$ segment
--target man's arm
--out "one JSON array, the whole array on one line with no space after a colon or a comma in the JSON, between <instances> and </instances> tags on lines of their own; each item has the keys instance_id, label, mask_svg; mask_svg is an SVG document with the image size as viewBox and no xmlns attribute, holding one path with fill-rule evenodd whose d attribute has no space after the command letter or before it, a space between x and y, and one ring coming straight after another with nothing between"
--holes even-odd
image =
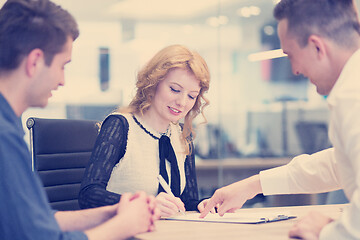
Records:
<instances>
[{"instance_id":1,"label":"man's arm","mask_svg":"<svg viewBox=\"0 0 360 240\"><path fill-rule=\"evenodd\" d=\"M56 212L55 216L57 221L63 231L84 231L89 240L104 239L125 239L140 233L155 230L154 222L159 218L159 214L155 204L155 200L153 196L148 196L144 193L131 194L125 193L118 204L98 208L75 211Z\"/></svg>"},{"instance_id":2,"label":"man's arm","mask_svg":"<svg viewBox=\"0 0 360 240\"><path fill-rule=\"evenodd\" d=\"M115 216L118 206L117 204L113 205L96 208L76 211L59 211L55 213L55 217L60 227L64 231L83 231L95 227L104 222Z\"/></svg>"},{"instance_id":3,"label":"man's arm","mask_svg":"<svg viewBox=\"0 0 360 240\"><path fill-rule=\"evenodd\" d=\"M338 176L333 147L310 155L306 154L300 155L292 159L291 162L283 166L263 171L259 173L263 192L264 195L287 194L317 193L331 191L341 188L338 180Z\"/></svg>"},{"instance_id":4,"label":"man's arm","mask_svg":"<svg viewBox=\"0 0 360 240\"><path fill-rule=\"evenodd\" d=\"M305 154L294 158L289 164L279 167L263 171L261 171L259 175L255 175L251 177L222 188L218 189L210 199L205 208L202 212L201 217L205 217L210 210L215 206L219 206L218 211L220 215L241 208L246 201L261 193L265 195L284 194L309 193L313 193L329 191L339 189L340 186L337 179L333 149L327 149L309 156Z\"/></svg>"}]
</instances>

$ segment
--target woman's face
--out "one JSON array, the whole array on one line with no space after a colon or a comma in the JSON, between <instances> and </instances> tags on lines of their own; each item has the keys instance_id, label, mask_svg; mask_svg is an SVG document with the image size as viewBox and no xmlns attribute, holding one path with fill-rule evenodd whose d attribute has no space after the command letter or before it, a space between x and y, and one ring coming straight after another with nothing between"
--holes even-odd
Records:
<instances>
[{"instance_id":1,"label":"woman's face","mask_svg":"<svg viewBox=\"0 0 360 240\"><path fill-rule=\"evenodd\" d=\"M196 78L192 72L180 68L176 68L169 71L164 80L159 82L151 105L149 109L149 113L151 114L153 119L156 121L158 126L162 126L166 128L170 122L176 122L185 117L188 112L192 109L200 92L200 81L196 79Z\"/></svg>"}]
</instances>

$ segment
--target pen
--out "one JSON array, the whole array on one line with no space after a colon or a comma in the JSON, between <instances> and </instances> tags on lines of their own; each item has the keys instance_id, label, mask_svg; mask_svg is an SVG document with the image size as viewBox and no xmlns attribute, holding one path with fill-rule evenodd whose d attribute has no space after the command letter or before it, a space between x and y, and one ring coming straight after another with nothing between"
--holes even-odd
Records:
<instances>
[{"instance_id":1,"label":"pen","mask_svg":"<svg viewBox=\"0 0 360 240\"><path fill-rule=\"evenodd\" d=\"M162 176L159 174L157 178L160 184L166 192L167 193L172 196L175 197L171 190L171 189ZM183 211L179 209L179 212L183 214L184 215L185 215L184 211Z\"/></svg>"}]
</instances>

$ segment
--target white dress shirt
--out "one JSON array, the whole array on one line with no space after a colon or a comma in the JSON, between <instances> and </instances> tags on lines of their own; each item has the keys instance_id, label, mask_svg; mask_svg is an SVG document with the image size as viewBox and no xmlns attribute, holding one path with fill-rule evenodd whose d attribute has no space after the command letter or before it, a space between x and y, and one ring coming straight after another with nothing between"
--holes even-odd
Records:
<instances>
[{"instance_id":1,"label":"white dress shirt","mask_svg":"<svg viewBox=\"0 0 360 240\"><path fill-rule=\"evenodd\" d=\"M360 50L358 50L350 58L343 69L336 83L328 96L327 100L330 111L329 137L334 147L311 155L304 154L294 158L289 164L276 168L260 172L260 179L262 188L264 195L326 192L342 188L350 202L349 207L345 209L339 219L325 226L320 233L320 239L332 240L347 239L360 239Z\"/></svg>"}]
</instances>

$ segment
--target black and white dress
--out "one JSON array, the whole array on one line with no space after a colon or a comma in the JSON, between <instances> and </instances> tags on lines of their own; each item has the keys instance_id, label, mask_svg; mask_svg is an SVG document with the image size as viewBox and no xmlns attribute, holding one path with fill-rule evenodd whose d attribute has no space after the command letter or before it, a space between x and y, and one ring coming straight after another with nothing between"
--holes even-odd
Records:
<instances>
[{"instance_id":1,"label":"black and white dress","mask_svg":"<svg viewBox=\"0 0 360 240\"><path fill-rule=\"evenodd\" d=\"M158 145L161 134L154 130L132 114L112 114L105 119L103 123L92 153L90 160L85 172L79 195L79 204L81 208L87 208L103 206L117 203L122 193L129 192L145 191L148 195L158 195L159 184L157 180L159 173L159 149ZM180 198L184 202L186 210L197 210L198 201L198 194L194 154L188 155L184 155L184 148L181 140L181 128L179 124L171 124L167 133L176 156L180 175ZM171 171L170 163L166 161L166 168L169 178L171 182Z\"/></svg>"}]
</instances>

